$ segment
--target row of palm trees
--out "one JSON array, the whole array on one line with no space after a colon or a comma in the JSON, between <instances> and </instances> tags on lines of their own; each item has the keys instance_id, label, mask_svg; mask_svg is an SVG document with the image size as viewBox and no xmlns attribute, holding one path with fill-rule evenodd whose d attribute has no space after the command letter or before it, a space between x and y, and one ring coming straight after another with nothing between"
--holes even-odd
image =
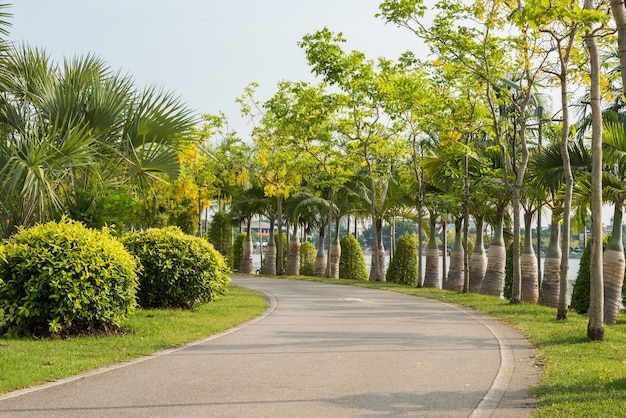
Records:
<instances>
[{"instance_id":1,"label":"row of palm trees","mask_svg":"<svg viewBox=\"0 0 626 418\"><path fill-rule=\"evenodd\" d=\"M430 147L419 162L425 180L424 213L417 213L416 194L399 167L390 169L388 178L377 178L376 228L381 229L383 221L392 222L398 215L417 221L428 238L425 271L419 282L419 286L438 287L460 291L464 290L500 297L503 290L507 242L510 242L510 196L502 181L499 155L488 137L475 137L474 142L475 153L469 161L470 213L475 223L477 232L468 266L464 262L464 249L461 242L463 214L460 196L462 172L450 172L450 166L463 167L463 153L452 153L449 144ZM528 175L522 195L525 225L525 245L519 255L522 273L521 301L558 307L561 294L560 275L561 266L560 225L562 217L563 164L556 126L548 131L548 138L554 138L544 148L535 147L529 163ZM329 195L321 195L314 189L303 187L284 202L286 224L293 230L288 234L290 266L297 261L298 227L319 231L317 275L337 278L340 250L337 246L341 220L366 218L370 206L367 175L362 171L335 193L332 202ZM611 109L606 111L604 190L605 200L615 206L612 238L605 252L606 323L615 323L621 304L621 290L624 273L621 217L626 179L622 172L626 155L626 120L621 112ZM574 223L582 227L588 213L591 162L590 151L583 135L587 120L583 118L579 128L580 138L570 142L569 153L575 177ZM547 209L551 213L550 238L545 257L543 277L538 277L537 260L532 243L532 223L539 211ZM447 277L439 278L439 254L436 230L449 223L453 224L456 232L451 254ZM276 216L270 200L266 198L260 184L256 201L267 206L264 210L255 212L269 217L273 228ZM274 233L270 233L265 270L266 274L276 274L276 265L269 260L278 260L273 239ZM485 224L491 225L492 235L489 241L489 254L485 250ZM326 245L323 240L330 237L329 218L334 222L334 235ZM235 194L233 204L234 211L241 210L240 199ZM467 289L463 284L466 271L469 277ZM325 247L330 249L328 258L324 252ZM298 274L292 267L288 274ZM242 201L250 203L248 194ZM252 257L249 251L243 258ZM384 246L379 254L384 254Z\"/></svg>"}]
</instances>

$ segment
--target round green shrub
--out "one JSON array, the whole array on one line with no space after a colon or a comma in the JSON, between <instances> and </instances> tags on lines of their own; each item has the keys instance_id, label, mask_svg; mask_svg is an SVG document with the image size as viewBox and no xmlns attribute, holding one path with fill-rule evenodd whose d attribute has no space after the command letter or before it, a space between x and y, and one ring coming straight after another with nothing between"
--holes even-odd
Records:
<instances>
[{"instance_id":1,"label":"round green shrub","mask_svg":"<svg viewBox=\"0 0 626 418\"><path fill-rule=\"evenodd\" d=\"M243 257L243 244L246 238L246 233L240 232L235 238L233 249L233 261L232 263L233 269L239 269L240 264Z\"/></svg>"},{"instance_id":2,"label":"round green shrub","mask_svg":"<svg viewBox=\"0 0 626 418\"><path fill-rule=\"evenodd\" d=\"M0 334L46 336L60 335L64 336L117 331L122 322L136 306L137 274L138 266L136 261L107 230L99 231L87 228L79 222L64 219L59 222L51 222L20 231L6 242L0 262L0 309L3 319L0 325Z\"/></svg>"},{"instance_id":3,"label":"round green shrub","mask_svg":"<svg viewBox=\"0 0 626 418\"><path fill-rule=\"evenodd\" d=\"M302 243L300 249L300 275L305 276L315 276L315 263L317 252L315 245L312 243L307 241Z\"/></svg>"},{"instance_id":4,"label":"round green shrub","mask_svg":"<svg viewBox=\"0 0 626 418\"><path fill-rule=\"evenodd\" d=\"M417 262L418 258L417 249L417 238L413 235L405 234L399 240L394 256L390 263L387 273L387 280L395 283L407 285L416 286L418 282L418 275Z\"/></svg>"},{"instance_id":5,"label":"round green shrub","mask_svg":"<svg viewBox=\"0 0 626 418\"><path fill-rule=\"evenodd\" d=\"M122 240L128 251L141 261L143 269L139 277L138 303L145 308L172 308L195 309L198 304L209 302L225 292L229 277L229 270L223 257L206 240L186 234L176 227L168 227L161 229L150 229L125 235Z\"/></svg>"},{"instance_id":6,"label":"round green shrub","mask_svg":"<svg viewBox=\"0 0 626 418\"><path fill-rule=\"evenodd\" d=\"M339 278L354 280L368 280L368 274L364 256L360 246L356 238L353 235L349 234L342 238L340 242L341 248L341 255L339 265Z\"/></svg>"}]
</instances>

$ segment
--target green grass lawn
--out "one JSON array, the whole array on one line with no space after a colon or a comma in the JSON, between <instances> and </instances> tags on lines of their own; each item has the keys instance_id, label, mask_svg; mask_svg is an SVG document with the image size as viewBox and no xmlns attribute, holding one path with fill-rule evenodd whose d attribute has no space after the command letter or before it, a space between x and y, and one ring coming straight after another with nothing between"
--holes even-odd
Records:
<instances>
[{"instance_id":1,"label":"green grass lawn","mask_svg":"<svg viewBox=\"0 0 626 418\"><path fill-rule=\"evenodd\" d=\"M105 337L82 337L66 339L14 339L0 338L0 393L69 376L104 365L127 360L153 353L162 349L174 347L218 333L259 315L266 309L267 304L261 296L249 290L229 285L229 291L217 301L202 305L197 311L171 310L138 310L132 315L124 326L129 332L125 334Z\"/></svg>"},{"instance_id":2,"label":"green grass lawn","mask_svg":"<svg viewBox=\"0 0 626 418\"><path fill-rule=\"evenodd\" d=\"M570 311L568 321L556 321L556 310L531 304L511 305L506 301L493 297L431 289L418 289L386 283L355 282L341 280L305 278L306 279L376 288L435 299L476 309L493 315L522 330L537 349L537 358L542 367L540 383L534 391L538 398L536 417L626 417L626 318L622 312L617 325L605 328L605 342L587 342L586 337L587 318ZM0 339L0 393L6 391L60 378L106 364L127 360L205 337L236 325L261 313L266 305L262 298L250 291L229 285L229 292L219 301L204 305L196 312L173 310L140 310L131 316L126 326L131 332L125 335L97 338L84 337L71 339L31 340Z\"/></svg>"},{"instance_id":3,"label":"green grass lawn","mask_svg":"<svg viewBox=\"0 0 626 418\"><path fill-rule=\"evenodd\" d=\"M605 342L591 342L586 340L587 318L570 310L567 321L556 321L556 309L530 304L511 305L508 301L493 297L473 294L466 294L435 289L420 289L388 283L372 282L356 282L344 280L305 278L311 280L356 285L393 291L434 299L468 307L491 314L514 326L526 335L537 350L537 359L542 367L539 385L533 390L538 399L536 417L626 417L626 317L622 311L616 326L605 326Z\"/></svg>"}]
</instances>

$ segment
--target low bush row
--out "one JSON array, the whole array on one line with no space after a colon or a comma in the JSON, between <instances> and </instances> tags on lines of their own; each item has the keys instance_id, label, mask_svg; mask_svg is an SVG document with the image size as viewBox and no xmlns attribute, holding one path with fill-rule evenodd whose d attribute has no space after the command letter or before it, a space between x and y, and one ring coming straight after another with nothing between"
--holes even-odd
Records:
<instances>
[{"instance_id":1,"label":"low bush row","mask_svg":"<svg viewBox=\"0 0 626 418\"><path fill-rule=\"evenodd\" d=\"M225 292L229 271L223 257L205 240L187 235L176 228L154 229L124 234L119 240L107 230L91 230L78 222L64 219L59 222L51 222L20 231L0 246L0 335L31 336L68 336L89 333L109 333L119 331L121 324L138 305L145 308L167 307L172 308L193 309L199 304L213 300Z\"/></svg>"}]
</instances>

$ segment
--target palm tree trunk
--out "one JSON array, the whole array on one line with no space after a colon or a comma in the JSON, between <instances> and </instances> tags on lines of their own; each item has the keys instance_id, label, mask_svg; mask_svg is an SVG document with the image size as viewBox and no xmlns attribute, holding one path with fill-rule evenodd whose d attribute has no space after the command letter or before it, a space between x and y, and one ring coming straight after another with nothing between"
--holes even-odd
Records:
<instances>
[{"instance_id":1,"label":"palm tree trunk","mask_svg":"<svg viewBox=\"0 0 626 418\"><path fill-rule=\"evenodd\" d=\"M612 233L611 239L604 252L603 264L604 282L604 320L607 325L615 325L622 303L622 289L626 264L624 256L624 250L622 240L622 230L623 202L617 202L614 209L614 213Z\"/></svg>"},{"instance_id":2,"label":"palm tree trunk","mask_svg":"<svg viewBox=\"0 0 626 418\"><path fill-rule=\"evenodd\" d=\"M333 213L334 206L335 192L333 188L331 191L331 195L327 219L328 217L328 230L327 235L328 243L327 248L328 246L328 256L326 260L325 272L323 277L331 277L331 255L330 253L332 245L331 243L332 235Z\"/></svg>"},{"instance_id":3,"label":"palm tree trunk","mask_svg":"<svg viewBox=\"0 0 626 418\"><path fill-rule=\"evenodd\" d=\"M525 241L524 246L520 260L521 268L521 301L525 302L536 303L538 302L539 295L538 288L538 278L537 261L532 244L532 235L531 224L533 212L528 211L524 214L525 228Z\"/></svg>"},{"instance_id":4,"label":"palm tree trunk","mask_svg":"<svg viewBox=\"0 0 626 418\"><path fill-rule=\"evenodd\" d=\"M500 297L502 292L505 273L506 255L506 250L503 237L503 226L504 210L498 207L497 220L495 227L494 236L490 244L487 264L487 268L484 281L480 291L481 294L490 295Z\"/></svg>"},{"instance_id":5,"label":"palm tree trunk","mask_svg":"<svg viewBox=\"0 0 626 418\"><path fill-rule=\"evenodd\" d=\"M325 243L325 235L324 233L325 229L325 225L321 225L319 233L319 238L317 252L315 264L315 273L316 277L325 277L326 275L327 260L326 259L326 253L324 249Z\"/></svg>"},{"instance_id":6,"label":"palm tree trunk","mask_svg":"<svg viewBox=\"0 0 626 418\"><path fill-rule=\"evenodd\" d=\"M274 225L275 219L273 216L269 218L270 224L268 242L265 254L265 261L263 270L264 274L273 276L276 275L276 248L274 234Z\"/></svg>"},{"instance_id":7,"label":"palm tree trunk","mask_svg":"<svg viewBox=\"0 0 626 418\"><path fill-rule=\"evenodd\" d=\"M252 258L253 250L253 243L251 233L251 218L248 218L247 221L246 234L246 238L243 243L242 259L239 268L239 273L252 274L253 270L253 256Z\"/></svg>"},{"instance_id":8,"label":"palm tree trunk","mask_svg":"<svg viewBox=\"0 0 626 418\"><path fill-rule=\"evenodd\" d=\"M339 278L339 269L341 253L341 247L340 242L337 236L336 236L331 243L331 247L329 251L330 253L330 277L337 279Z\"/></svg>"},{"instance_id":9,"label":"palm tree trunk","mask_svg":"<svg viewBox=\"0 0 626 418\"><path fill-rule=\"evenodd\" d=\"M279 194L276 198L277 198L277 215L278 239L276 251L277 251L277 264L276 271L277 275L283 275L284 273L283 259L284 255L283 248L283 223L282 204L283 196Z\"/></svg>"},{"instance_id":10,"label":"palm tree trunk","mask_svg":"<svg viewBox=\"0 0 626 418\"><path fill-rule=\"evenodd\" d=\"M369 279L371 281L380 281L382 276L379 256L380 242L379 231L377 227L376 204L376 193L375 182L372 171L371 164L368 163L368 170L370 190L370 215L372 220L373 230L373 238L374 244L372 250L372 264Z\"/></svg>"},{"instance_id":11,"label":"palm tree trunk","mask_svg":"<svg viewBox=\"0 0 626 418\"><path fill-rule=\"evenodd\" d=\"M483 233L484 219L482 215L480 216L475 216L476 230L476 241L471 256L469 272L469 291L475 293L479 293L483 283L487 267L487 259L484 247L483 238Z\"/></svg>"},{"instance_id":12,"label":"palm tree trunk","mask_svg":"<svg viewBox=\"0 0 626 418\"><path fill-rule=\"evenodd\" d=\"M288 244L288 250L287 269L286 274L292 276L298 276L300 273L300 248L301 244L298 235L297 230L298 220L293 225L293 234L292 234Z\"/></svg>"},{"instance_id":13,"label":"palm tree trunk","mask_svg":"<svg viewBox=\"0 0 626 418\"><path fill-rule=\"evenodd\" d=\"M384 244L382 240L382 219L376 219L375 223L374 232L375 241L374 246L374 251L372 252L371 259L370 275L369 280L372 281L386 281L385 266L385 251ZM377 267L378 269L377 279L374 279L374 272Z\"/></svg>"},{"instance_id":14,"label":"palm tree trunk","mask_svg":"<svg viewBox=\"0 0 626 418\"><path fill-rule=\"evenodd\" d=\"M539 304L546 306L556 308L558 307L560 288L561 249L559 244L560 238L560 230L559 219L553 213L550 231L550 238L544 261L543 277L540 292Z\"/></svg>"},{"instance_id":15,"label":"palm tree trunk","mask_svg":"<svg viewBox=\"0 0 626 418\"><path fill-rule=\"evenodd\" d=\"M417 287L422 289L423 285L423 255L424 257L423 250L424 241L423 234L423 220L422 207L423 209L421 194L418 198L418 223L417 227L418 231L418 267L417 265L418 273L418 280Z\"/></svg>"},{"instance_id":16,"label":"palm tree trunk","mask_svg":"<svg viewBox=\"0 0 626 418\"><path fill-rule=\"evenodd\" d=\"M436 219L435 215L431 213L430 226L430 234L429 241L427 245L426 256L426 265L424 281L424 288L440 288L439 273L439 252L436 240Z\"/></svg>"},{"instance_id":17,"label":"palm tree trunk","mask_svg":"<svg viewBox=\"0 0 626 418\"><path fill-rule=\"evenodd\" d=\"M461 292L464 286L464 251L462 243L462 236L461 231L463 222L463 218L460 217L455 220L455 238L453 246L450 253L450 267L444 289Z\"/></svg>"},{"instance_id":18,"label":"palm tree trunk","mask_svg":"<svg viewBox=\"0 0 626 418\"><path fill-rule=\"evenodd\" d=\"M337 279L339 278L339 269L341 253L341 248L339 236L340 230L340 218L338 215L335 219L335 234L329 250L330 255L330 277Z\"/></svg>"}]
</instances>

